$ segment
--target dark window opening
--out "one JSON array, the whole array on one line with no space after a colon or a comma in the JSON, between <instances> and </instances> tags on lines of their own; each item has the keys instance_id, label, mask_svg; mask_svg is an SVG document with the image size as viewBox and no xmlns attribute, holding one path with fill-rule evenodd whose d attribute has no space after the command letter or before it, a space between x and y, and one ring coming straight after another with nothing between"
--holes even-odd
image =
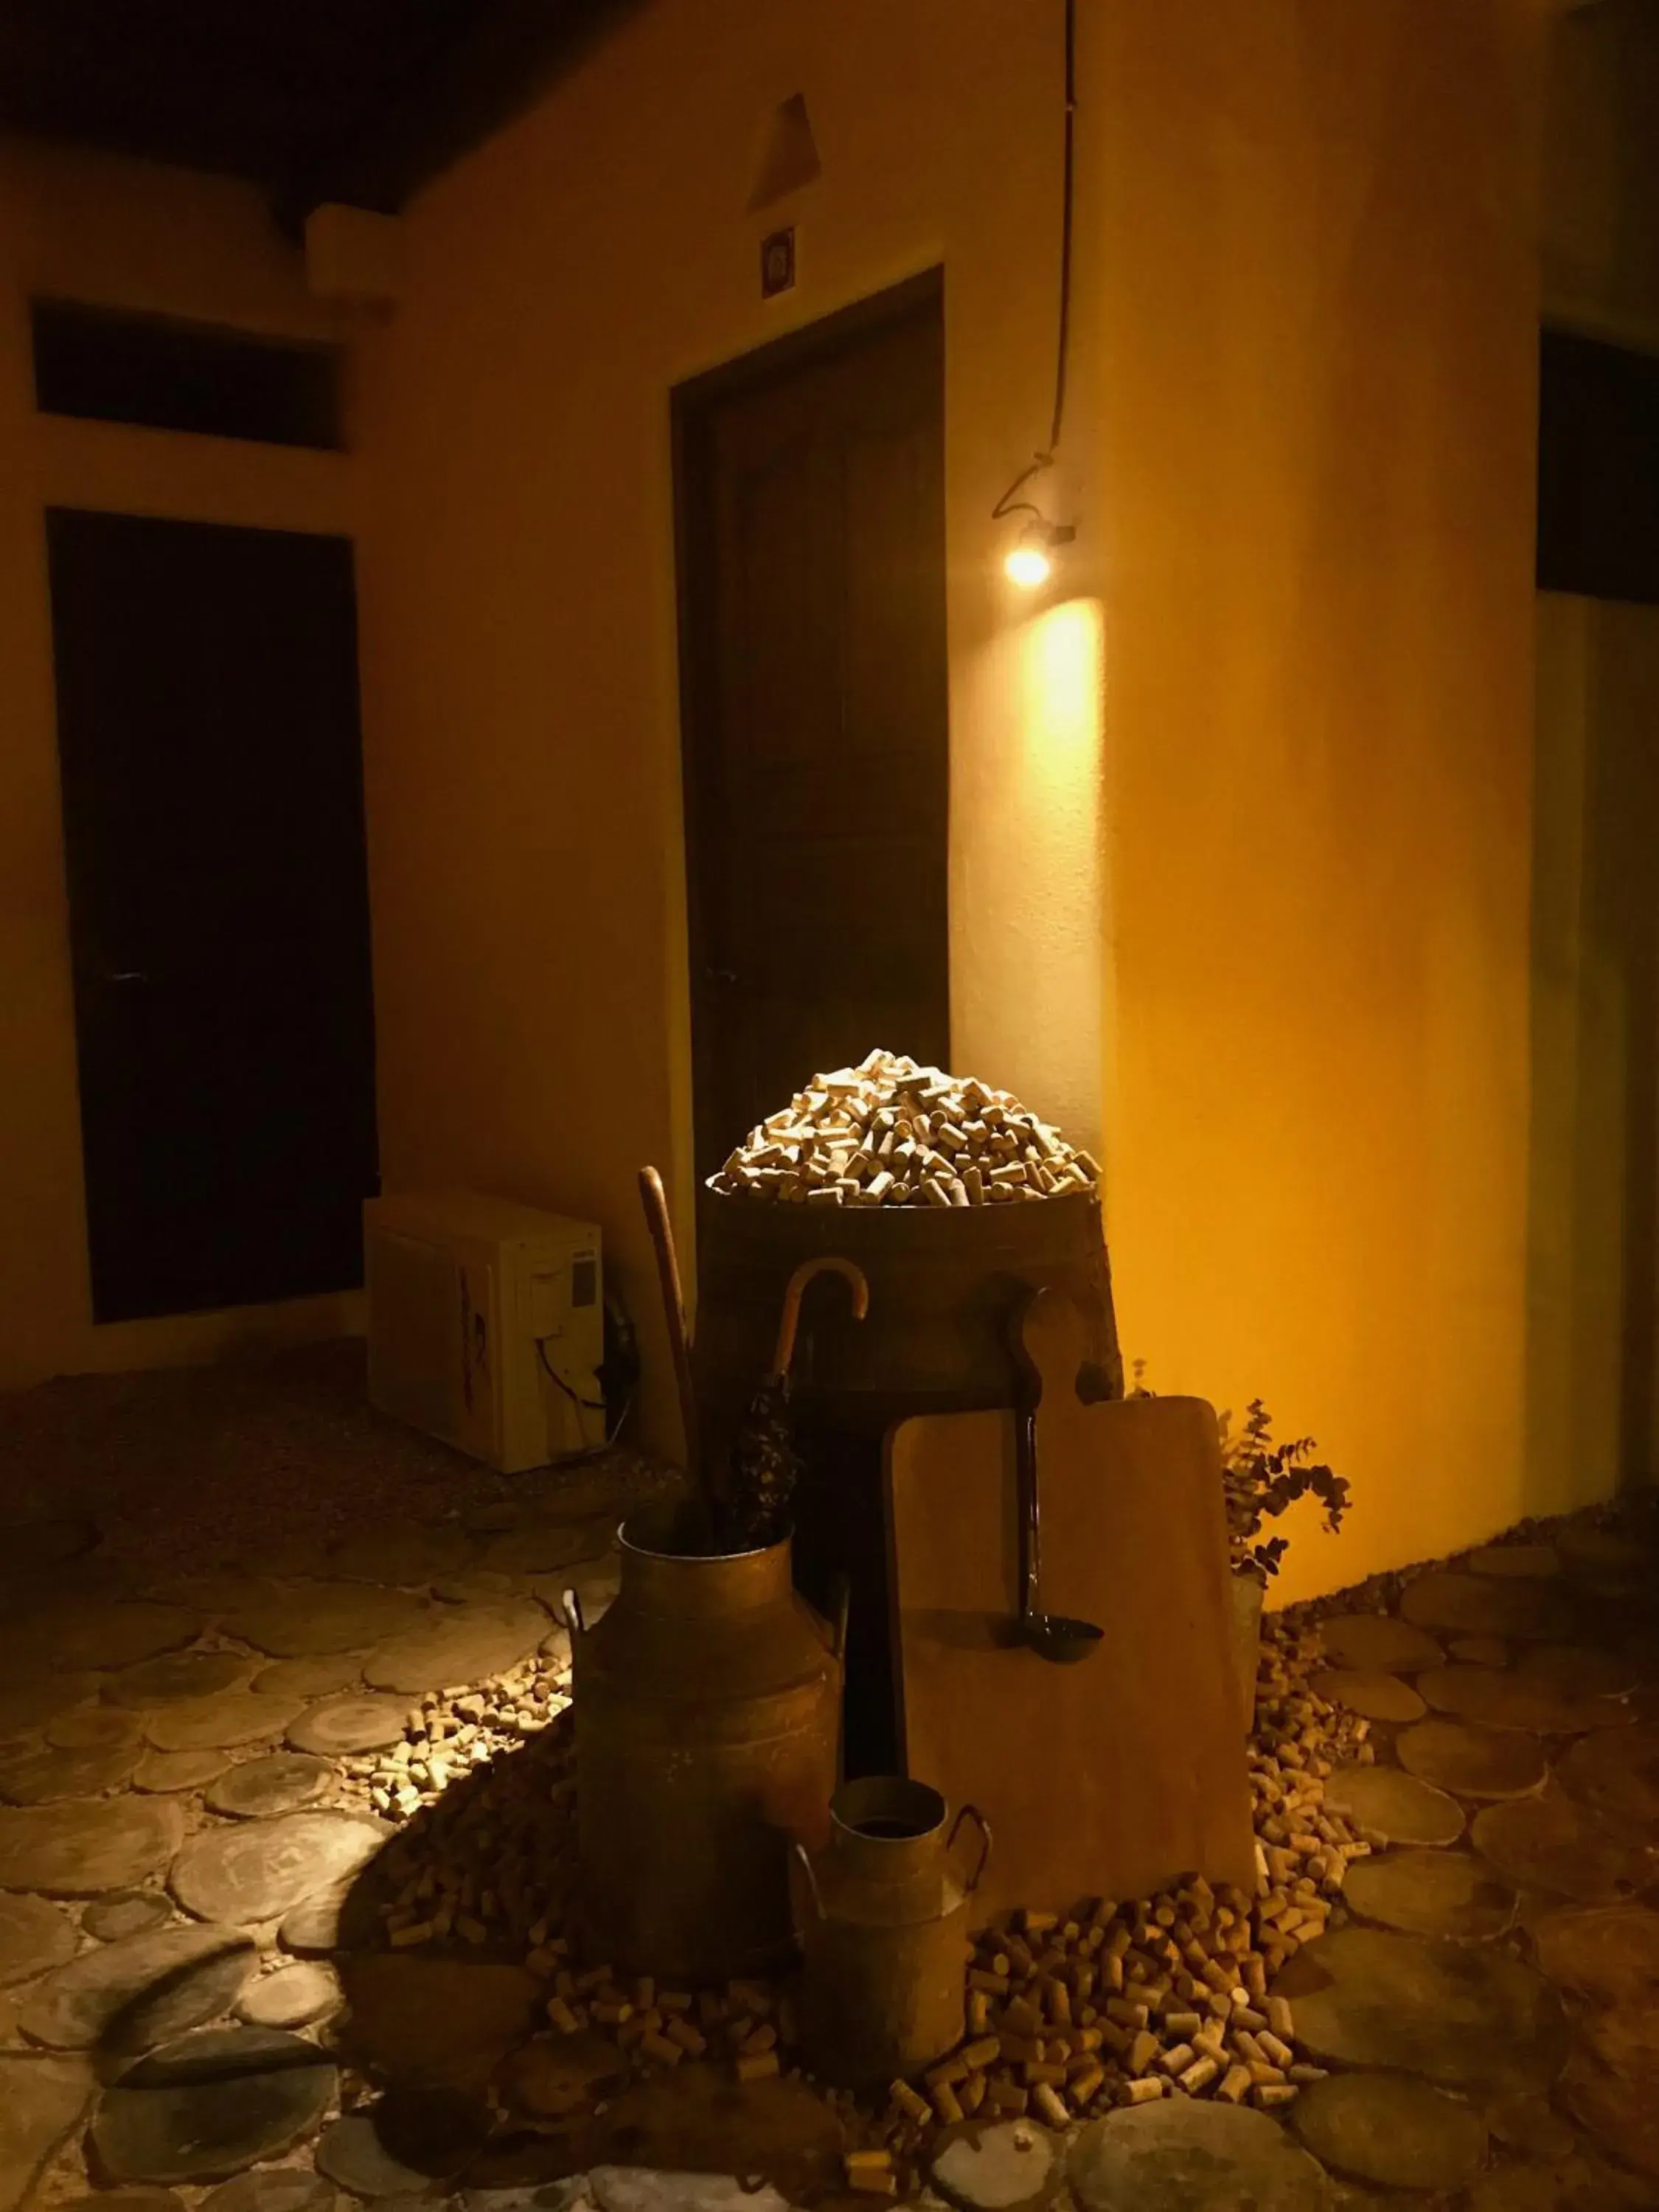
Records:
<instances>
[{"instance_id":1,"label":"dark window opening","mask_svg":"<svg viewBox=\"0 0 1659 2212\"><path fill-rule=\"evenodd\" d=\"M36 300L31 306L36 403L41 411L56 415L287 446L330 450L341 447L338 349L331 347L269 339L209 325L67 302Z\"/></svg>"},{"instance_id":2,"label":"dark window opening","mask_svg":"<svg viewBox=\"0 0 1659 2212\"><path fill-rule=\"evenodd\" d=\"M1659 359L1559 330L1541 334L1537 580L1540 590L1615 600L1659 604Z\"/></svg>"}]
</instances>

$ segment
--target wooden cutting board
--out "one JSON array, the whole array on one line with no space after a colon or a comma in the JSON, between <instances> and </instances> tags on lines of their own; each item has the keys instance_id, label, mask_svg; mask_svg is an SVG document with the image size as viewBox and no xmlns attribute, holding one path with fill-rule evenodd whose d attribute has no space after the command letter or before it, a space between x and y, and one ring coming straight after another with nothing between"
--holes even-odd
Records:
<instances>
[{"instance_id":1,"label":"wooden cutting board","mask_svg":"<svg viewBox=\"0 0 1659 2212\"><path fill-rule=\"evenodd\" d=\"M1036 1297L1024 1322L1024 1353L1042 1391L1036 1417L1043 1608L1099 1624L1103 1638L1080 1663L1055 1665L1009 1639L1019 1596L1013 1413L994 1412L911 1418L888 1432L887 1493L903 1747L909 1775L983 1809L996 1838L981 1899L986 1914L1015 1904L1061 1911L1085 1896L1141 1897L1188 1872L1254 1887L1254 1842L1231 1626L1231 1597L1216 1414L1200 1399L1147 1398L1085 1405L1074 1387L1085 1346L1080 1317L1067 1299L1047 1291Z\"/></svg>"}]
</instances>

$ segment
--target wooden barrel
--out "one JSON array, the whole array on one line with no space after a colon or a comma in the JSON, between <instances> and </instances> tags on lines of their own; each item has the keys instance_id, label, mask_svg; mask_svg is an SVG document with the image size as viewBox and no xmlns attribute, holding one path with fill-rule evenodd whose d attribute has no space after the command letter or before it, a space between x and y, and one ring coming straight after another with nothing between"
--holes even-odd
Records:
<instances>
[{"instance_id":1,"label":"wooden barrel","mask_svg":"<svg viewBox=\"0 0 1659 2212\"><path fill-rule=\"evenodd\" d=\"M699 1228L699 1292L694 1362L705 1453L718 1480L749 1399L772 1362L785 1285L803 1260L832 1254L861 1267L871 1289L867 1319L851 1320L845 1283L826 1277L808 1287L793 1369L792 1417L806 1474L795 1499L794 1563L801 1589L823 1610L842 1577L851 1589L843 1745L849 1775L902 1771L903 1748L902 1698L892 1641L883 1442L887 1428L908 1415L995 1407L1013 1403L1016 1377L1009 1348L1011 1316L1024 1289L1054 1285L1070 1292L1086 1317L1088 1354L1079 1387L1085 1397L1121 1397L1123 1383L1099 1204L1091 1192L979 1208L822 1208L704 1192Z\"/></svg>"},{"instance_id":2,"label":"wooden barrel","mask_svg":"<svg viewBox=\"0 0 1659 2212\"><path fill-rule=\"evenodd\" d=\"M794 1401L802 1413L875 1434L905 1415L1011 1404L1014 1376L1008 1348L1009 1315L1024 1288L1055 1285L1071 1293L1085 1316L1090 1334L1085 1395L1121 1397L1123 1380L1098 1199L1090 1192L1011 1204L964 1208L816 1207L705 1192L700 1217L696 1364L698 1394L712 1441L726 1437L772 1359L784 1289L793 1269L808 1258L836 1254L859 1264L870 1284L869 1316L861 1324L850 1318L845 1285L829 1277L809 1286L793 1371Z\"/></svg>"}]
</instances>

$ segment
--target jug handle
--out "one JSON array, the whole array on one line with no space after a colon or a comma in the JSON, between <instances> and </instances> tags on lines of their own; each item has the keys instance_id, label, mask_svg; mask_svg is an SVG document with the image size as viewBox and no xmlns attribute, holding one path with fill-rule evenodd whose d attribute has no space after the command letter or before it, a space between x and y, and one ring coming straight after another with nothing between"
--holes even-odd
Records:
<instances>
[{"instance_id":1,"label":"jug handle","mask_svg":"<svg viewBox=\"0 0 1659 2212\"><path fill-rule=\"evenodd\" d=\"M805 1875L817 1917L822 1921L824 1917L822 1899L815 1870L804 1844L797 1839L792 1847Z\"/></svg>"},{"instance_id":2,"label":"jug handle","mask_svg":"<svg viewBox=\"0 0 1659 2212\"><path fill-rule=\"evenodd\" d=\"M580 1595L574 1588L568 1588L562 1593L562 1607L566 1623L574 1639L586 1634L586 1626Z\"/></svg>"},{"instance_id":3,"label":"jug handle","mask_svg":"<svg viewBox=\"0 0 1659 2212\"><path fill-rule=\"evenodd\" d=\"M953 1846L963 1820L971 1818L979 1832L981 1842L980 1854L971 1877L965 1884L966 1893L970 1895L976 1891L983 1876L992 1849L993 1837L989 1825L977 1807L965 1802L959 1808L947 1836L945 1847L947 1853Z\"/></svg>"}]
</instances>

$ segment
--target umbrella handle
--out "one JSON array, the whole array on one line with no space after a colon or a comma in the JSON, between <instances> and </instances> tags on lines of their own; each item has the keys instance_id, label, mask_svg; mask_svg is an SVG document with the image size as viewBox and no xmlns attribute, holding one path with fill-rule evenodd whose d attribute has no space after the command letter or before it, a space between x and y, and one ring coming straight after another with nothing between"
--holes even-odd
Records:
<instances>
[{"instance_id":1,"label":"umbrella handle","mask_svg":"<svg viewBox=\"0 0 1659 2212\"><path fill-rule=\"evenodd\" d=\"M869 1301L868 1281L857 1264L840 1256L826 1255L805 1261L792 1273L786 1288L772 1371L775 1376L787 1376L793 1359L801 1304L805 1288L815 1277L826 1273L836 1273L848 1284L851 1293L853 1316L860 1322L867 1315Z\"/></svg>"}]
</instances>

